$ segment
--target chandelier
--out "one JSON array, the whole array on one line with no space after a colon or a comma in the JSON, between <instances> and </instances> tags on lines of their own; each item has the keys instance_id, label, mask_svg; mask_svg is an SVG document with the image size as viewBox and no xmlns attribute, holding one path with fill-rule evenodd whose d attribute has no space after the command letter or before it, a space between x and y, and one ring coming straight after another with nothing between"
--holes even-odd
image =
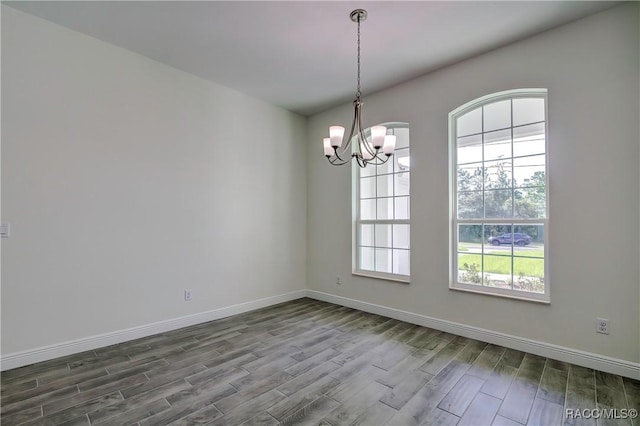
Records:
<instances>
[{"instance_id":1,"label":"chandelier","mask_svg":"<svg viewBox=\"0 0 640 426\"><path fill-rule=\"evenodd\" d=\"M375 126L371 127L370 141L366 139L362 126L361 112L363 103L361 99L360 74L360 24L367 19L367 11L363 9L356 9L350 13L350 19L357 24L357 86L356 97L353 102L354 110L354 115L350 133L343 147L342 145L345 128L341 126L329 126L329 137L323 139L324 154L330 163L337 166L349 163L352 158L356 160L358 166L364 168L369 164L378 165L386 163L393 154L395 147L396 139L395 135L386 135L386 126ZM354 143L355 149L351 148Z\"/></svg>"}]
</instances>

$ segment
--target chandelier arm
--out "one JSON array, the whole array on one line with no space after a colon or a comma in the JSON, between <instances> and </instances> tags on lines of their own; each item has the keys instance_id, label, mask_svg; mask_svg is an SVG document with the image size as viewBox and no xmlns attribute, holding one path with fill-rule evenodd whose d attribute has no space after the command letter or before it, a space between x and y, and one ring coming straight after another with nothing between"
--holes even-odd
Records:
<instances>
[{"instance_id":1,"label":"chandelier arm","mask_svg":"<svg viewBox=\"0 0 640 426\"><path fill-rule=\"evenodd\" d=\"M367 141L362 128L361 109L359 109L357 113L358 117L358 131L359 147L363 164L365 165L361 167L364 167L368 164L374 164L373 161L377 156L377 152L373 150L371 146ZM370 158L365 158L364 152L368 154L366 157Z\"/></svg>"},{"instance_id":2,"label":"chandelier arm","mask_svg":"<svg viewBox=\"0 0 640 426\"><path fill-rule=\"evenodd\" d=\"M343 148L338 153L338 149L337 147L334 151L334 156L336 157L341 161L345 161L349 163L350 159L344 159L340 156L346 154L347 152L347 155L351 156L351 154L349 150L351 146L351 139L348 139L345 144Z\"/></svg>"},{"instance_id":3,"label":"chandelier arm","mask_svg":"<svg viewBox=\"0 0 640 426\"><path fill-rule=\"evenodd\" d=\"M356 131L358 123L359 123L359 113L361 105L361 103L359 99L355 99L353 103L354 107L354 114L352 123L351 127L345 148L346 150L351 144L354 136L355 136L354 132Z\"/></svg>"},{"instance_id":4,"label":"chandelier arm","mask_svg":"<svg viewBox=\"0 0 640 426\"><path fill-rule=\"evenodd\" d=\"M392 156L392 154L386 155L388 154L384 154L383 153L384 157L380 156L378 157L381 161L380 165L381 164L383 164L387 162Z\"/></svg>"},{"instance_id":5,"label":"chandelier arm","mask_svg":"<svg viewBox=\"0 0 640 426\"><path fill-rule=\"evenodd\" d=\"M343 159L337 156L332 156L334 157L328 158L328 159L331 165L338 166L343 165L349 163L351 159Z\"/></svg>"},{"instance_id":6,"label":"chandelier arm","mask_svg":"<svg viewBox=\"0 0 640 426\"><path fill-rule=\"evenodd\" d=\"M372 149L371 145L367 142L364 136L364 133L360 125L359 132L359 137L361 141L361 151L364 152L366 151L371 157L371 160L373 160L373 158L377 156L377 154L376 150L372 150ZM367 160L367 162L370 162L370 160Z\"/></svg>"},{"instance_id":7,"label":"chandelier arm","mask_svg":"<svg viewBox=\"0 0 640 426\"><path fill-rule=\"evenodd\" d=\"M368 146L369 145L366 141L362 127L362 120L361 116L362 106L362 102L358 101L357 107L354 114L355 115L354 120L354 126L357 126L356 132L357 130L358 143L359 151L363 160L366 164L367 160L364 157L364 153L365 151L372 155Z\"/></svg>"},{"instance_id":8,"label":"chandelier arm","mask_svg":"<svg viewBox=\"0 0 640 426\"><path fill-rule=\"evenodd\" d=\"M382 154L386 156L383 159L383 157L379 155L375 156L372 160L367 163L376 166L384 164L391 158L391 155L387 156L385 155L387 154Z\"/></svg>"},{"instance_id":9,"label":"chandelier arm","mask_svg":"<svg viewBox=\"0 0 640 426\"><path fill-rule=\"evenodd\" d=\"M344 163L341 164L346 164L346 162L350 161L347 159L343 159L337 151L336 150L333 157L338 160ZM342 153L343 155L345 151L343 149Z\"/></svg>"}]
</instances>

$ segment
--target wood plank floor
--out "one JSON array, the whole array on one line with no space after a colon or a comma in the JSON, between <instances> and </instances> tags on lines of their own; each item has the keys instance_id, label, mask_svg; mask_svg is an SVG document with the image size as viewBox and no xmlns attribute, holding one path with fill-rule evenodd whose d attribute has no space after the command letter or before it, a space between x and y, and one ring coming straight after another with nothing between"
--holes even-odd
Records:
<instances>
[{"instance_id":1,"label":"wood plank floor","mask_svg":"<svg viewBox=\"0 0 640 426\"><path fill-rule=\"evenodd\" d=\"M187 328L3 372L1 376L1 425L165 425L209 424L214 425L418 425L640 425L638 419L565 418L565 409L640 409L640 382L561 362L310 299L299 300Z\"/></svg>"}]
</instances>

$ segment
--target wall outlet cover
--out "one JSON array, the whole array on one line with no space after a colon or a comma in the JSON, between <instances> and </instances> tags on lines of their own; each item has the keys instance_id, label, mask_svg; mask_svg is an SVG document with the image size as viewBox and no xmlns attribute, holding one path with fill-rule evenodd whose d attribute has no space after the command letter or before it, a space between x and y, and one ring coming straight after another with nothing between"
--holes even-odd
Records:
<instances>
[{"instance_id":1,"label":"wall outlet cover","mask_svg":"<svg viewBox=\"0 0 640 426\"><path fill-rule=\"evenodd\" d=\"M610 330L609 327L609 321L608 319L600 318L596 318L596 332L598 333L605 334L609 334Z\"/></svg>"}]
</instances>

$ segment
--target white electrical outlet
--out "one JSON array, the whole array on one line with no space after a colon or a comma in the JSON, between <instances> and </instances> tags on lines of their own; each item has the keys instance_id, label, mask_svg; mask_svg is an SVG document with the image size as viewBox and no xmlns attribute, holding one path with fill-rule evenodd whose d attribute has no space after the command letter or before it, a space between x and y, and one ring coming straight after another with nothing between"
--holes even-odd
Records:
<instances>
[{"instance_id":1,"label":"white electrical outlet","mask_svg":"<svg viewBox=\"0 0 640 426\"><path fill-rule=\"evenodd\" d=\"M609 334L610 331L609 326L609 321L608 319L600 318L596 318L596 332L599 333L605 334Z\"/></svg>"},{"instance_id":2,"label":"white electrical outlet","mask_svg":"<svg viewBox=\"0 0 640 426\"><path fill-rule=\"evenodd\" d=\"M191 301L192 299L192 290L190 289L185 289L184 292L184 300L187 301Z\"/></svg>"},{"instance_id":3,"label":"white electrical outlet","mask_svg":"<svg viewBox=\"0 0 640 426\"><path fill-rule=\"evenodd\" d=\"M342 284L341 279L338 275L336 278L336 285L340 285Z\"/></svg>"}]
</instances>

